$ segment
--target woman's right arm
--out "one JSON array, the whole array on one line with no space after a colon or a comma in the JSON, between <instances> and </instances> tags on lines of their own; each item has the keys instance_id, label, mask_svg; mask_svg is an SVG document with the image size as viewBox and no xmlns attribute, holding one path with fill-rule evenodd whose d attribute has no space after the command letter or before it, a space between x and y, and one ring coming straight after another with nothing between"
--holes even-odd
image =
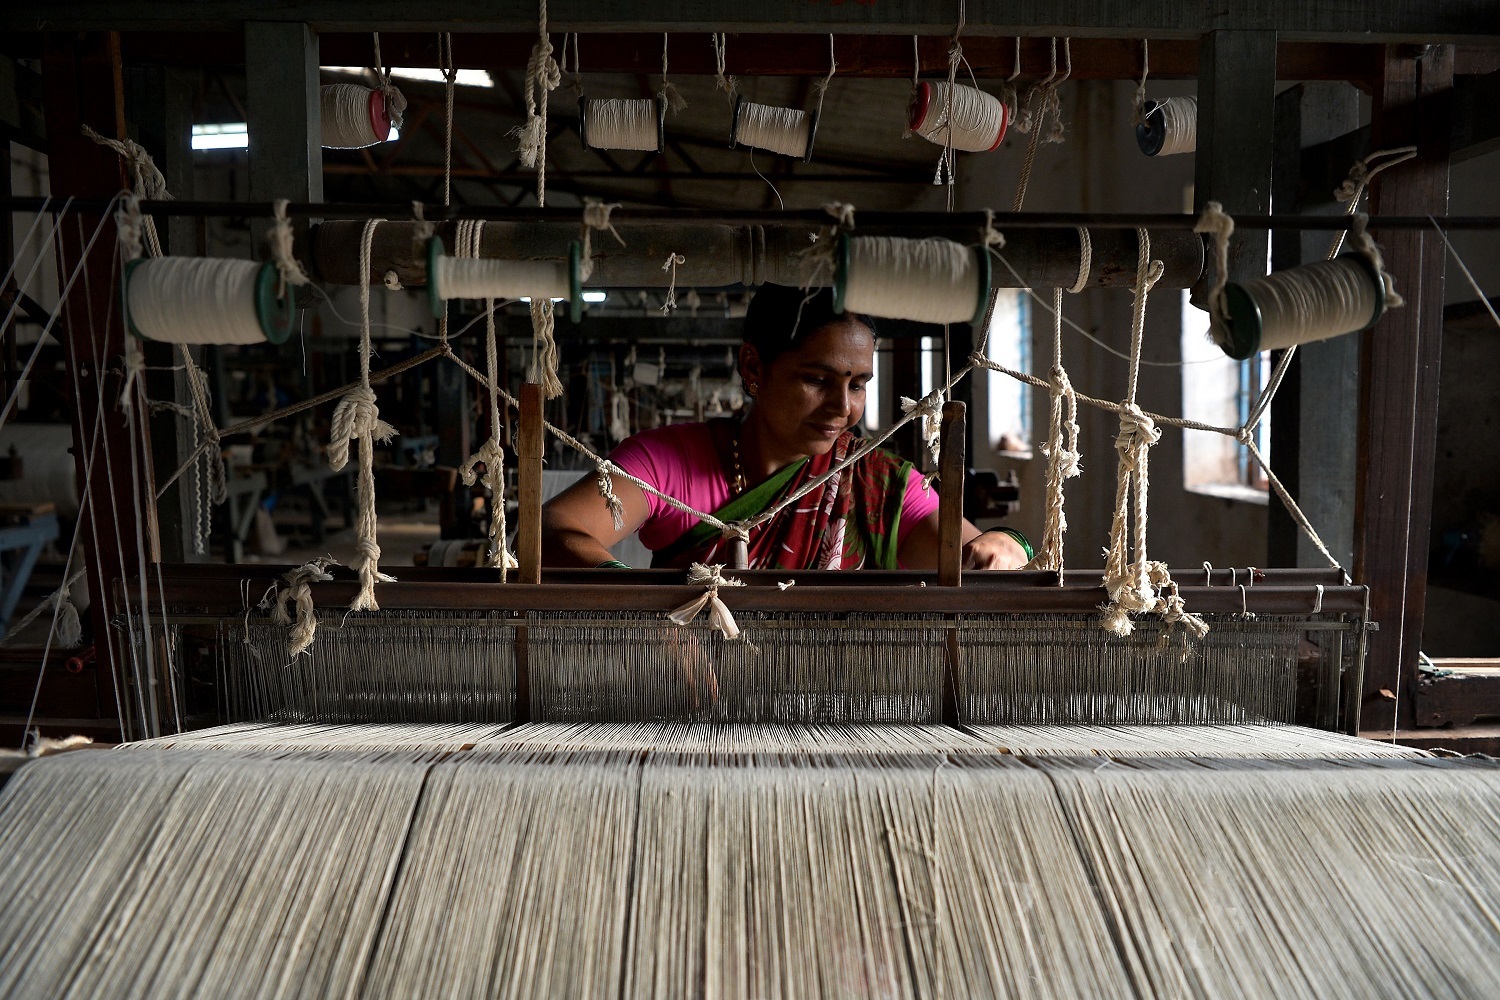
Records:
<instances>
[{"instance_id":1,"label":"woman's right arm","mask_svg":"<svg viewBox=\"0 0 1500 1000\"><path fill-rule=\"evenodd\" d=\"M613 559L610 548L639 529L650 513L645 493L635 484L618 476L611 476L613 490L624 506L623 526L617 530L607 505L599 492L596 475L588 474L546 504L542 510L543 565L562 567L595 567Z\"/></svg>"}]
</instances>

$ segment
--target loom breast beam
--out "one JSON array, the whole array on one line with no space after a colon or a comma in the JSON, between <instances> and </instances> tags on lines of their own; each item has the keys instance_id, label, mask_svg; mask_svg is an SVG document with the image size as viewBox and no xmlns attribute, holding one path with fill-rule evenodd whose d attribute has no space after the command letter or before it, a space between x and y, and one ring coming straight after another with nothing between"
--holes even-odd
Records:
<instances>
[{"instance_id":1,"label":"loom breast beam","mask_svg":"<svg viewBox=\"0 0 1500 1000\"><path fill-rule=\"evenodd\" d=\"M679 282L702 288L766 283L800 285L808 275L806 252L814 226L735 226L707 223L617 226L628 246L620 247L612 238L593 241L594 265L588 287L665 288L671 279L660 265L668 253L681 253L690 262L679 270ZM1080 255L1075 227L1049 229L1017 229L1006 232L1005 256L1020 276L1020 284L1033 288L1072 287ZM481 258L562 260L579 234L578 223L534 223L487 222L482 237ZM331 220L312 227L308 242L309 272L325 284L358 285L360 222ZM378 284L393 270L405 288L427 284L427 254L413 254L412 223L394 221L381 224L373 237L369 283ZM1189 288L1203 272L1203 238L1186 230L1152 230L1152 254L1166 266L1158 289ZM1132 230L1092 229L1093 259L1089 287L1131 287L1136 269L1136 238ZM1016 287L1017 280L997 262L991 275L995 287ZM932 232L958 241L973 240L973 227ZM454 222L438 223L436 234L449 246L456 237ZM861 225L862 234L895 235L901 232Z\"/></svg>"},{"instance_id":2,"label":"loom breast beam","mask_svg":"<svg viewBox=\"0 0 1500 1000\"><path fill-rule=\"evenodd\" d=\"M581 244L575 240L569 246L565 260L532 259L457 258L446 255L441 240L435 236L429 241L427 258L428 296L433 315L440 318L444 315L448 299L487 299L506 300L539 298L566 299L570 303L570 317L576 324L581 318Z\"/></svg>"},{"instance_id":3,"label":"loom breast beam","mask_svg":"<svg viewBox=\"0 0 1500 1000\"><path fill-rule=\"evenodd\" d=\"M914 90L908 118L908 125L911 131L939 146L947 146L949 139L948 118L952 121L952 145L954 149L973 152L992 151L999 148L1009 125L1007 106L994 96L967 85L949 85L946 81L931 83L923 81ZM951 113L946 113L949 108L950 90L952 94Z\"/></svg>"},{"instance_id":4,"label":"loom breast beam","mask_svg":"<svg viewBox=\"0 0 1500 1000\"><path fill-rule=\"evenodd\" d=\"M929 323L981 323L987 306L990 284L990 257L980 248L969 247L942 238L916 239L841 235L834 278L834 310Z\"/></svg>"},{"instance_id":5,"label":"loom breast beam","mask_svg":"<svg viewBox=\"0 0 1500 1000\"><path fill-rule=\"evenodd\" d=\"M323 85L320 89L321 127L321 145L325 148L363 148L387 141L393 128L384 96L380 91L353 84Z\"/></svg>"},{"instance_id":6,"label":"loom breast beam","mask_svg":"<svg viewBox=\"0 0 1500 1000\"><path fill-rule=\"evenodd\" d=\"M664 98L590 100L586 97L579 97L579 129L584 148L592 150L611 149L664 152L665 147L665 128L666 102Z\"/></svg>"},{"instance_id":7,"label":"loom breast beam","mask_svg":"<svg viewBox=\"0 0 1500 1000\"><path fill-rule=\"evenodd\" d=\"M1161 102L1147 102L1143 109L1143 119L1136 127L1136 137L1140 150L1148 156L1163 156L1194 152L1196 148L1197 116L1197 99L1193 97L1173 97Z\"/></svg>"},{"instance_id":8,"label":"loom breast beam","mask_svg":"<svg viewBox=\"0 0 1500 1000\"><path fill-rule=\"evenodd\" d=\"M137 337L160 342L191 344L227 344L284 343L296 326L296 310L289 295L278 295L279 274L273 264L233 259L173 257L135 260L127 263L121 289L123 311L129 331Z\"/></svg>"},{"instance_id":9,"label":"loom breast beam","mask_svg":"<svg viewBox=\"0 0 1500 1000\"><path fill-rule=\"evenodd\" d=\"M756 104L739 95L736 100L729 143L731 148L761 149L811 162L820 113L817 109L810 113L795 109Z\"/></svg>"},{"instance_id":10,"label":"loom breast beam","mask_svg":"<svg viewBox=\"0 0 1500 1000\"><path fill-rule=\"evenodd\" d=\"M1229 283L1224 290L1229 313L1229 323L1214 322L1211 332L1216 342L1231 358L1246 359L1258 353L1332 338L1370 328L1386 309L1385 285L1369 260L1356 252L1328 261L1321 261L1280 271L1241 283Z\"/></svg>"}]
</instances>

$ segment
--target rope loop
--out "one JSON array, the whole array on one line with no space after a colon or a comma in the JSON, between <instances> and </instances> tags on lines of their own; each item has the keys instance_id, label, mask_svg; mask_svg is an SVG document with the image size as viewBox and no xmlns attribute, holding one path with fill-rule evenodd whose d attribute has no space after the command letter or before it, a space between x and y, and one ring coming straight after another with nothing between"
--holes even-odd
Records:
<instances>
[{"instance_id":1,"label":"rope loop","mask_svg":"<svg viewBox=\"0 0 1500 1000\"><path fill-rule=\"evenodd\" d=\"M679 626L685 626L691 622L707 607L711 626L730 640L741 638L741 631L730 610L719 597L719 588L727 586L745 586L742 580L723 576L723 564L708 565L693 563L689 568L687 579L688 585L701 585L707 587L704 594L669 613L669 619Z\"/></svg>"},{"instance_id":2,"label":"rope loop","mask_svg":"<svg viewBox=\"0 0 1500 1000\"><path fill-rule=\"evenodd\" d=\"M333 414L328 452L329 464L334 471L342 470L348 463L350 444L369 434L376 442L386 442L396 435L396 428L380 419L375 392L368 385L357 385L349 390L340 401Z\"/></svg>"}]
</instances>

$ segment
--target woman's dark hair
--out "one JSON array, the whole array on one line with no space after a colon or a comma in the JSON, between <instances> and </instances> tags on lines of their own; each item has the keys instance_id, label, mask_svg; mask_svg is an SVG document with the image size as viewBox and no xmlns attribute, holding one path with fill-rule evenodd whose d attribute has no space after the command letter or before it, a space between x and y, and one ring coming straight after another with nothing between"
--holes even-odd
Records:
<instances>
[{"instance_id":1,"label":"woman's dark hair","mask_svg":"<svg viewBox=\"0 0 1500 1000\"><path fill-rule=\"evenodd\" d=\"M768 283L760 286L749 304L744 321L743 341L755 347L762 362L768 365L785 352L829 324L849 320L864 324L875 336L875 324L871 318L850 312L838 313L834 309L832 288L803 289Z\"/></svg>"}]
</instances>

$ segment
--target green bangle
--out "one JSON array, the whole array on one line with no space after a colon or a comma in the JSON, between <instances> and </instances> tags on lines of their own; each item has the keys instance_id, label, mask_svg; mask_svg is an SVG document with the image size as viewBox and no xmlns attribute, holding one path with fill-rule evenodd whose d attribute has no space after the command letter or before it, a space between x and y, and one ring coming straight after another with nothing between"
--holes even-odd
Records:
<instances>
[{"instance_id":1,"label":"green bangle","mask_svg":"<svg viewBox=\"0 0 1500 1000\"><path fill-rule=\"evenodd\" d=\"M1000 527L989 530L997 531L1005 533L1011 537L1021 546L1029 561L1035 559L1035 553L1032 545L1023 533L1017 529L1006 527Z\"/></svg>"},{"instance_id":2,"label":"green bangle","mask_svg":"<svg viewBox=\"0 0 1500 1000\"><path fill-rule=\"evenodd\" d=\"M632 567L621 561L615 559L611 559L598 564L597 569L624 569L629 571Z\"/></svg>"}]
</instances>

